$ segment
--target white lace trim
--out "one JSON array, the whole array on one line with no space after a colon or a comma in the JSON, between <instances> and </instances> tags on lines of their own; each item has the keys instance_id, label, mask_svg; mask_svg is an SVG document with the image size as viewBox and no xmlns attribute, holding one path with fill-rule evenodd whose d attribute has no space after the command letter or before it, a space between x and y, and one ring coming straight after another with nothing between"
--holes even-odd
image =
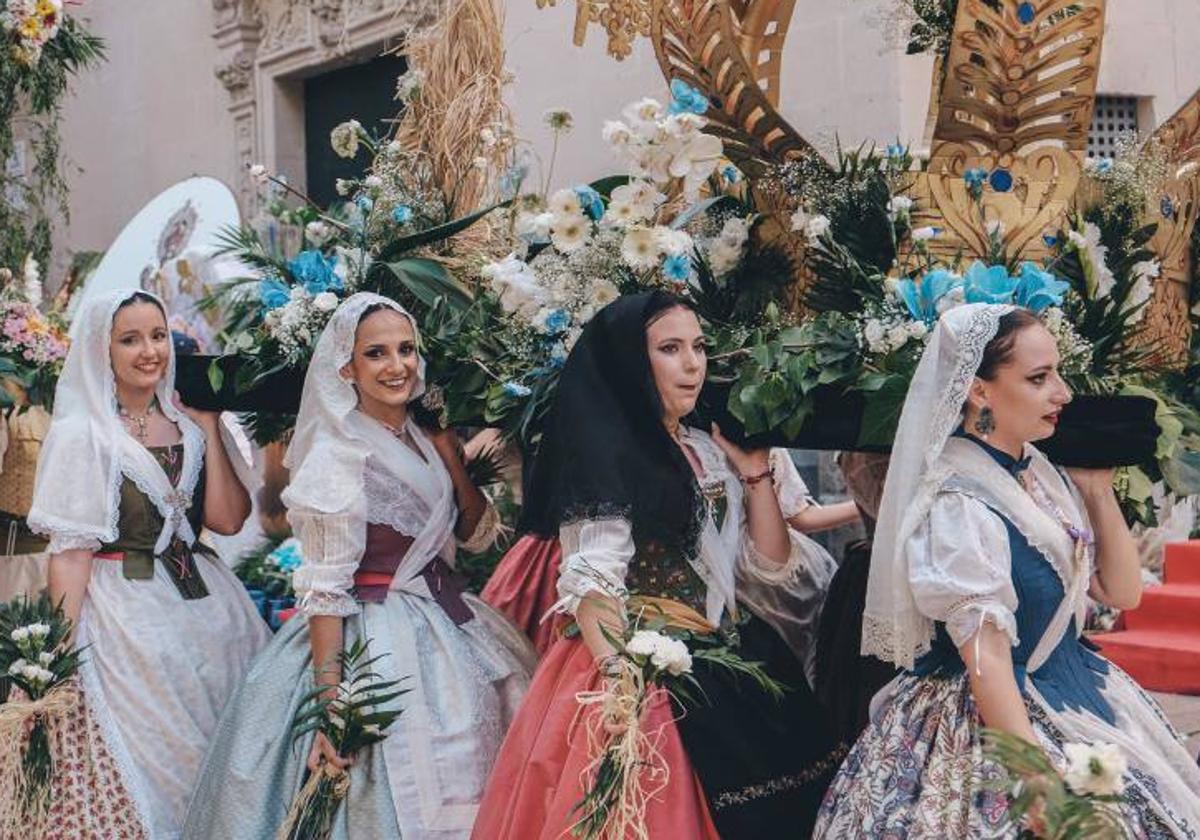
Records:
<instances>
[{"instance_id":1,"label":"white lace trim","mask_svg":"<svg viewBox=\"0 0 1200 840\"><path fill-rule=\"evenodd\" d=\"M489 499L481 516L472 533L467 539L459 541L459 546L466 552L470 554L477 554L483 552L494 543L503 524L498 512Z\"/></svg>"},{"instance_id":2,"label":"white lace trim","mask_svg":"<svg viewBox=\"0 0 1200 840\"><path fill-rule=\"evenodd\" d=\"M361 613L361 606L355 598L346 592L311 589L303 594L297 605L298 611L306 616L322 615L344 617Z\"/></svg>"},{"instance_id":3,"label":"white lace trim","mask_svg":"<svg viewBox=\"0 0 1200 840\"><path fill-rule=\"evenodd\" d=\"M805 550L801 535L788 527L789 547L789 554L782 565L761 553L754 544L750 536L746 534L744 541L744 559L745 567L749 573L765 582L772 583L783 583L792 579L796 576L804 558Z\"/></svg>"},{"instance_id":4,"label":"white lace trim","mask_svg":"<svg viewBox=\"0 0 1200 840\"><path fill-rule=\"evenodd\" d=\"M565 559L560 568L558 590L561 597L549 610L547 614L566 613L574 615L583 599L591 593L597 593L624 603L629 596L623 580L617 580L611 573L590 564L582 555L576 554Z\"/></svg>"},{"instance_id":5,"label":"white lace trim","mask_svg":"<svg viewBox=\"0 0 1200 840\"><path fill-rule=\"evenodd\" d=\"M46 552L50 554L57 554L74 550L81 550L96 551L102 546L101 541L91 536L82 534L73 534L66 532L52 532Z\"/></svg>"},{"instance_id":6,"label":"white lace trim","mask_svg":"<svg viewBox=\"0 0 1200 840\"><path fill-rule=\"evenodd\" d=\"M368 457L363 472L363 489L366 499L366 522L385 525L406 536L414 537L421 532L431 515L430 507L414 490L399 477L391 475L375 458Z\"/></svg>"}]
</instances>

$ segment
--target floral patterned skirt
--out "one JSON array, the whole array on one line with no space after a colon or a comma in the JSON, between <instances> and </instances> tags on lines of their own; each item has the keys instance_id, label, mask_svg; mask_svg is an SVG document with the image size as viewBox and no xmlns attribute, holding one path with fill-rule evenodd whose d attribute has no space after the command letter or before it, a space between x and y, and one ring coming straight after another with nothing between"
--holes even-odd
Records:
<instances>
[{"instance_id":1,"label":"floral patterned skirt","mask_svg":"<svg viewBox=\"0 0 1200 840\"><path fill-rule=\"evenodd\" d=\"M38 840L148 840L134 803L81 692L81 701L65 714L47 721L47 733L54 764L51 786L51 806ZM0 797L10 795L0 791Z\"/></svg>"},{"instance_id":2,"label":"floral patterned skirt","mask_svg":"<svg viewBox=\"0 0 1200 840\"><path fill-rule=\"evenodd\" d=\"M813 837L834 840L869 838L876 840L1016 837L1018 828L1007 816L1008 801L1002 788L1002 769L982 757L980 722L966 674L950 678L905 676L896 685L889 702L882 707L846 759L825 796ZM1169 786L1137 766L1137 755L1125 748L1130 764L1122 812L1131 838L1195 838L1197 798L1167 796L1167 788L1197 790L1195 776L1172 759L1171 764L1181 772ZM1188 756L1151 700L1116 668L1108 681L1125 703L1115 703L1119 725L1131 730L1144 727L1145 749L1170 751L1173 739L1182 758ZM1067 738L1060 724L1084 719L1083 713L1050 713L1035 699L1027 696L1026 705L1035 731L1045 751L1061 770L1066 764L1062 748L1066 742L1101 740L1078 732Z\"/></svg>"}]
</instances>

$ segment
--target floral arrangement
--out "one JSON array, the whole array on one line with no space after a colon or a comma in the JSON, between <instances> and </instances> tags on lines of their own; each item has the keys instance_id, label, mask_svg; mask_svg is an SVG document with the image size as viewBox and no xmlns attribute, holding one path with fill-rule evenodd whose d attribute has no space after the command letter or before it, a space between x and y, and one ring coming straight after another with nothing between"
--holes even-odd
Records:
<instances>
[{"instance_id":1,"label":"floral arrangement","mask_svg":"<svg viewBox=\"0 0 1200 840\"><path fill-rule=\"evenodd\" d=\"M281 541L268 541L256 550L242 556L234 568L234 573L243 584L259 612L276 631L281 621L281 613L286 616L295 603L295 595L292 583L293 574L303 561L300 542L294 536Z\"/></svg>"},{"instance_id":2,"label":"floral arrangement","mask_svg":"<svg viewBox=\"0 0 1200 840\"><path fill-rule=\"evenodd\" d=\"M11 48L17 60L27 65L37 64L45 45L58 34L62 24L63 12L63 0L8 0L0 15L0 28L11 42Z\"/></svg>"},{"instance_id":3,"label":"floral arrangement","mask_svg":"<svg viewBox=\"0 0 1200 840\"><path fill-rule=\"evenodd\" d=\"M22 282L17 281L10 269L0 268L0 386L0 407L35 405L49 406L52 402L56 382L67 353L68 341L65 321L58 307L44 315L38 307L42 297L40 269L36 260L30 255L24 260Z\"/></svg>"},{"instance_id":4,"label":"floral arrangement","mask_svg":"<svg viewBox=\"0 0 1200 840\"><path fill-rule=\"evenodd\" d=\"M767 675L758 663L743 661L733 649L698 635L668 627L663 617L631 613L621 634L601 628L617 653L607 658L602 667L605 677L604 688L576 695L582 711L593 711L587 726L591 762L584 773L590 784L574 810L578 817L571 829L573 836L588 839L633 837L648 840L644 817L647 801L667 786L669 773L656 747L657 736L644 729L641 717L664 690L683 700L696 703L688 688L700 686L692 676L693 662L703 661L749 678L777 698L787 689Z\"/></svg>"},{"instance_id":5,"label":"floral arrangement","mask_svg":"<svg viewBox=\"0 0 1200 840\"><path fill-rule=\"evenodd\" d=\"M1056 840L1124 840L1128 835L1116 804L1122 801L1127 761L1116 745L1069 743L1063 746L1068 766L1061 776L1041 749L1017 736L995 730L985 729L983 735L985 755L1002 767L1004 774L998 785L1011 792L1009 799L1009 814L1014 822L1025 824L1024 837L1052 838Z\"/></svg>"},{"instance_id":6,"label":"floral arrangement","mask_svg":"<svg viewBox=\"0 0 1200 840\"><path fill-rule=\"evenodd\" d=\"M293 723L293 737L297 739L316 732L323 733L344 758L385 739L388 727L400 716L400 711L382 708L408 691L396 688L403 680L383 680L370 667L381 658L369 656L369 641L359 639L338 654L337 661L343 678L330 695L330 686L319 685L307 695ZM333 822L340 804L349 792L350 778L347 771L323 763L321 770L308 776L277 835L278 840L324 840L331 836Z\"/></svg>"},{"instance_id":7,"label":"floral arrangement","mask_svg":"<svg viewBox=\"0 0 1200 840\"><path fill-rule=\"evenodd\" d=\"M0 204L0 266L17 266L30 252L37 261L45 265L50 258L51 240L56 217L68 218L67 185L63 175L59 135L60 105L70 78L103 59L104 42L87 32L77 19L65 12L63 0L0 0L0 160L18 164L18 178L4 178L8 198ZM19 118L26 126L27 144L18 142L13 128Z\"/></svg>"},{"instance_id":8,"label":"floral arrangement","mask_svg":"<svg viewBox=\"0 0 1200 840\"><path fill-rule=\"evenodd\" d=\"M11 694L0 708L0 743L4 743L4 752L0 756L0 782L6 790L18 792L11 800L13 812L0 814L0 827L4 836L18 836L19 832L41 824L49 810L53 769L53 758L46 728L47 718L68 714L79 700L72 683L78 668L81 651L68 645L73 626L59 605L53 604L44 592L37 600L20 596L0 612L0 669L20 695Z\"/></svg>"}]
</instances>

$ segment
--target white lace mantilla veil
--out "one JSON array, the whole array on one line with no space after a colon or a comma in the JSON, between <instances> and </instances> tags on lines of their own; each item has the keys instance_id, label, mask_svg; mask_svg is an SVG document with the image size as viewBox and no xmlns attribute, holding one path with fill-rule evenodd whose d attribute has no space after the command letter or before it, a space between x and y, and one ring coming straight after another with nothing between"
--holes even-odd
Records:
<instances>
[{"instance_id":1,"label":"white lace mantilla veil","mask_svg":"<svg viewBox=\"0 0 1200 840\"><path fill-rule=\"evenodd\" d=\"M351 360L357 328L364 312L374 306L386 306L410 320L418 347L420 339L416 320L394 300L372 293L359 292L344 300L331 317L318 340L306 374L301 402L293 437L284 459L284 466L292 471L292 479L281 497L288 509L321 514L346 513L363 499L364 465L368 454L381 454L370 440L365 438L361 424L356 421L358 398L353 384L342 376L341 369ZM420 357L417 381L410 397L410 402L420 397L425 391L426 362Z\"/></svg>"},{"instance_id":2,"label":"white lace mantilla veil","mask_svg":"<svg viewBox=\"0 0 1200 840\"><path fill-rule=\"evenodd\" d=\"M179 427L184 447L183 469L177 486L172 486L155 457L128 433L119 417L114 374L110 361L110 344L113 319L119 307L136 293L151 297L166 311L160 298L137 288L112 291L93 300L76 316L80 323L57 384L51 426L41 449L28 524L34 531L51 536L51 545L58 550L98 547L117 538L122 476L130 478L163 515L164 524L155 546L156 554L165 550L174 534L190 544L197 538L185 516L204 458L205 439L202 430L174 405L175 353L169 341L167 371L156 387L159 410Z\"/></svg>"},{"instance_id":3,"label":"white lace mantilla veil","mask_svg":"<svg viewBox=\"0 0 1200 840\"><path fill-rule=\"evenodd\" d=\"M1015 308L1007 304L968 304L951 309L940 317L916 370L906 396L893 446L872 548L863 624L861 652L909 669L917 657L929 650L934 634L933 622L919 612L909 584L909 569L903 547L928 512L945 475L939 461L947 441L962 421L962 410L987 344L997 334L1000 318Z\"/></svg>"}]
</instances>

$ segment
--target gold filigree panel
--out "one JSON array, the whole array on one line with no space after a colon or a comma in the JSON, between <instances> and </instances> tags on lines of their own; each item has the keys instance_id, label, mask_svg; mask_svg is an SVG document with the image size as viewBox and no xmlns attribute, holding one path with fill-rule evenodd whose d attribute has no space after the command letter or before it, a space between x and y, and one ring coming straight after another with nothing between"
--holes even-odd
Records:
<instances>
[{"instance_id":1,"label":"gold filigree panel","mask_svg":"<svg viewBox=\"0 0 1200 840\"><path fill-rule=\"evenodd\" d=\"M1070 207L1081 175L1080 163L1074 154L1063 149L1047 146L1021 156L994 153L978 154L972 145L945 143L937 148L928 170L916 176L912 194L917 206L913 219L914 227L929 226L940 228L942 233L926 243L932 253L949 260L961 252L966 257L985 257L989 251L988 223L1000 223L1001 240L1009 254L1020 254L1023 259L1037 260L1047 255L1048 249L1042 237L1044 233L1057 231ZM1007 172L1012 179L1012 187L1002 193L987 187L978 201L973 197L964 174L975 167L990 173L1000 170Z\"/></svg>"},{"instance_id":2,"label":"gold filigree panel","mask_svg":"<svg viewBox=\"0 0 1200 840\"><path fill-rule=\"evenodd\" d=\"M1044 0L1022 3L1004 2L997 11L982 0L960 0L938 108L933 145L946 142L971 143L979 152L1020 153L1036 145L1051 143L1081 154L1085 149L1094 101L1103 33L1105 3L1101 0Z\"/></svg>"}]
</instances>

